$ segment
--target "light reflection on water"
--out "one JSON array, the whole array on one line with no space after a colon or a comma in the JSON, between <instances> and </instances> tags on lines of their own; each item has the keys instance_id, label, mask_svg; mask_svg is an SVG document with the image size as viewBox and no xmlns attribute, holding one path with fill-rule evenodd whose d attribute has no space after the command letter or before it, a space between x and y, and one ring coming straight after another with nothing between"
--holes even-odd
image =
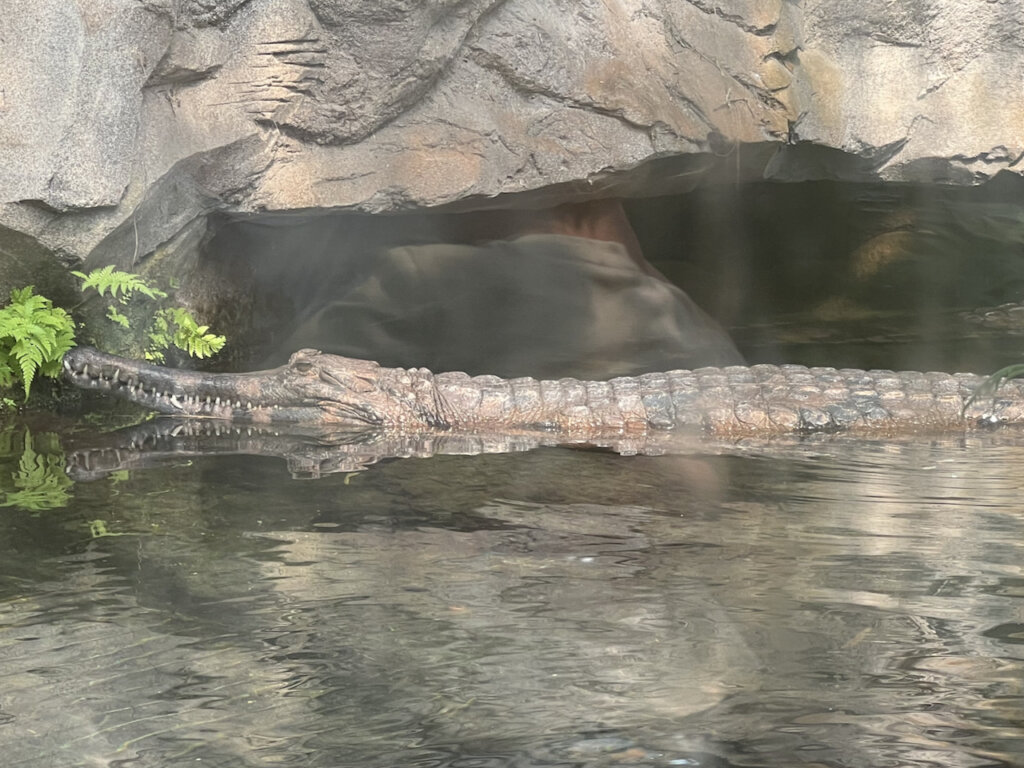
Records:
<instances>
[{"instance_id":1,"label":"light reflection on water","mask_svg":"<svg viewBox=\"0 0 1024 768\"><path fill-rule=\"evenodd\" d=\"M1024 751L1024 514L1021 510L1021 441L1013 433L945 441L863 442L821 441L725 456L621 457L599 452L543 449L531 453L387 461L363 473L300 483L289 479L282 462L246 457L211 457L76 485L68 508L36 512L11 508L0 514L0 737L9 765L595 766L640 765L746 766L1015 765Z\"/></svg>"}]
</instances>

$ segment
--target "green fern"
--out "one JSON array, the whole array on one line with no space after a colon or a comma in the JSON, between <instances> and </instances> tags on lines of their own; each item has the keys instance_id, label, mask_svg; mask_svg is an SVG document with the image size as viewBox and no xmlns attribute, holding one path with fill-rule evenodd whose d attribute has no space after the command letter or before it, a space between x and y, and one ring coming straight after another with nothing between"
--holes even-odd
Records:
<instances>
[{"instance_id":1,"label":"green fern","mask_svg":"<svg viewBox=\"0 0 1024 768\"><path fill-rule=\"evenodd\" d=\"M51 301L43 296L35 295L33 285L11 291L11 302L0 310L0 387L11 387L20 380L28 399L33 380L37 374L55 378L60 375L62 355L74 346L74 322L65 310L53 306Z\"/></svg>"},{"instance_id":2,"label":"green fern","mask_svg":"<svg viewBox=\"0 0 1024 768\"><path fill-rule=\"evenodd\" d=\"M208 326L200 326L188 311L179 307L166 307L155 311L152 322L146 331L147 345L144 357L151 362L164 363L166 350L172 344L193 357L202 358L211 356L221 350L226 342L225 337L210 333ZM150 285L141 276L117 270L111 265L88 273L76 272L71 273L83 280L82 290L95 289L100 296L109 295L125 307L136 292L154 300L167 299L167 293ZM114 305L108 305L106 316L112 322L130 331L130 319ZM177 285L172 277L172 285Z\"/></svg>"},{"instance_id":3,"label":"green fern","mask_svg":"<svg viewBox=\"0 0 1024 768\"><path fill-rule=\"evenodd\" d=\"M118 325L126 329L130 329L130 325L128 317L119 311L114 306L110 305L107 309L106 317Z\"/></svg>"},{"instance_id":4,"label":"green fern","mask_svg":"<svg viewBox=\"0 0 1024 768\"><path fill-rule=\"evenodd\" d=\"M190 356L202 359L213 355L220 351L226 343L226 338L209 332L209 326L205 325L200 326L191 314L183 308L170 307L158 311L148 332L148 336L150 343L145 355L147 360L159 363L164 362L164 352L171 344L185 352Z\"/></svg>"},{"instance_id":5,"label":"green fern","mask_svg":"<svg viewBox=\"0 0 1024 768\"><path fill-rule=\"evenodd\" d=\"M200 359L211 356L221 350L226 342L226 337L210 333L208 324L200 326L188 311L181 308L172 307L161 311L167 317L168 325L175 327L172 339L175 346L184 351L189 355Z\"/></svg>"},{"instance_id":6,"label":"green fern","mask_svg":"<svg viewBox=\"0 0 1024 768\"><path fill-rule=\"evenodd\" d=\"M83 280L82 291L93 287L101 297L109 292L111 296L123 302L131 298L134 293L138 292L152 299L161 299L167 297L167 293L151 286L139 275L117 270L112 264L102 268L94 270L87 274L73 270L73 275Z\"/></svg>"},{"instance_id":7,"label":"green fern","mask_svg":"<svg viewBox=\"0 0 1024 768\"><path fill-rule=\"evenodd\" d=\"M149 343L145 353L146 360L156 363L163 363L165 359L164 351L168 348L172 341L170 328L166 312L162 311L156 314L147 332Z\"/></svg>"}]
</instances>

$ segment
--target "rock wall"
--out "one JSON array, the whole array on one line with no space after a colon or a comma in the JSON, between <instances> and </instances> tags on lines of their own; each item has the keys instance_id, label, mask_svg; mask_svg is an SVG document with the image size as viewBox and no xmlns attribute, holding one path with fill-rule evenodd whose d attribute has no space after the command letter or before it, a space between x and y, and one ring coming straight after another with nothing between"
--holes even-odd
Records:
<instances>
[{"instance_id":1,"label":"rock wall","mask_svg":"<svg viewBox=\"0 0 1024 768\"><path fill-rule=\"evenodd\" d=\"M480 207L499 194L504 204L535 205L602 194L639 195L688 189L715 180L824 178L978 184L1002 170L1020 174L1024 168L1024 0L500 0L37 0L0 0L0 224L72 259L131 266L160 247L170 247L209 213L325 208L383 212L451 204Z\"/></svg>"}]
</instances>

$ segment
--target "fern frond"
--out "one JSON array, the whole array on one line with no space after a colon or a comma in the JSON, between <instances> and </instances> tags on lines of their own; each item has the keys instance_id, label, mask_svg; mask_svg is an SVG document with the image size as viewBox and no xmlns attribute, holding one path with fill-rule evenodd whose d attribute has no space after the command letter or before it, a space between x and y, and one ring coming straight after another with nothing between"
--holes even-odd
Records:
<instances>
[{"instance_id":1,"label":"fern frond","mask_svg":"<svg viewBox=\"0 0 1024 768\"><path fill-rule=\"evenodd\" d=\"M159 327L159 332L151 332L150 338L155 342L154 346L164 350L170 343L192 357L208 357L219 352L227 341L224 337L210 333L210 326L200 326L188 310L180 307L169 307L160 311L154 325L155 330Z\"/></svg>"},{"instance_id":2,"label":"fern frond","mask_svg":"<svg viewBox=\"0 0 1024 768\"><path fill-rule=\"evenodd\" d=\"M153 299L166 298L167 294L163 291L151 286L139 275L118 270L112 265L94 270L87 274L76 271L71 273L83 280L82 290L93 288L101 296L108 294L120 301L124 301L130 298L133 293L137 292Z\"/></svg>"},{"instance_id":3,"label":"fern frond","mask_svg":"<svg viewBox=\"0 0 1024 768\"><path fill-rule=\"evenodd\" d=\"M33 294L34 286L26 286L25 288L12 290L11 295L11 302L7 308L12 315L29 318L51 307L51 303L46 297Z\"/></svg>"},{"instance_id":4,"label":"fern frond","mask_svg":"<svg viewBox=\"0 0 1024 768\"><path fill-rule=\"evenodd\" d=\"M11 368L6 358L5 354L2 360L0 358L0 388L7 389L13 386L15 380L14 378L15 374L14 369Z\"/></svg>"},{"instance_id":5,"label":"fern frond","mask_svg":"<svg viewBox=\"0 0 1024 768\"><path fill-rule=\"evenodd\" d=\"M33 285L11 291L11 303L0 309L0 386L11 387L20 377L27 400L34 377L40 372L48 376L59 376L61 358L74 344L74 322L64 310L53 306L51 301L43 296L35 295Z\"/></svg>"},{"instance_id":6,"label":"fern frond","mask_svg":"<svg viewBox=\"0 0 1024 768\"><path fill-rule=\"evenodd\" d=\"M29 285L19 289L11 289L10 296L11 305L19 305L24 303L33 296L34 289L34 285Z\"/></svg>"},{"instance_id":7,"label":"fern frond","mask_svg":"<svg viewBox=\"0 0 1024 768\"><path fill-rule=\"evenodd\" d=\"M106 317L115 323L126 329L130 329L130 324L127 316L117 310L115 306L109 305L107 309Z\"/></svg>"},{"instance_id":8,"label":"fern frond","mask_svg":"<svg viewBox=\"0 0 1024 768\"><path fill-rule=\"evenodd\" d=\"M11 353L19 367L26 398L30 395L30 388L36 373L44 358L43 350L36 344L29 340L21 339L11 346Z\"/></svg>"}]
</instances>

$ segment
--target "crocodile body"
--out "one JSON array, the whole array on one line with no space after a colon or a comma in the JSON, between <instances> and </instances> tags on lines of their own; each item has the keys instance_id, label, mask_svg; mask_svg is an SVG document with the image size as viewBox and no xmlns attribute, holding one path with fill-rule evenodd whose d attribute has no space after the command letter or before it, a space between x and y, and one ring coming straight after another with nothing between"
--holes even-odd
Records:
<instances>
[{"instance_id":1,"label":"crocodile body","mask_svg":"<svg viewBox=\"0 0 1024 768\"><path fill-rule=\"evenodd\" d=\"M302 349L280 368L253 373L221 374L175 370L109 355L81 346L67 354L63 363L67 378L85 388L108 391L165 414L265 424L282 423L417 431L530 430L562 433L571 439L682 430L714 436L734 437L827 432L895 433L961 430L984 426L1024 423L1024 382L1009 382L994 396L971 398L984 379L976 375L758 365L646 374L603 381L513 379L382 367L375 363Z\"/></svg>"}]
</instances>

